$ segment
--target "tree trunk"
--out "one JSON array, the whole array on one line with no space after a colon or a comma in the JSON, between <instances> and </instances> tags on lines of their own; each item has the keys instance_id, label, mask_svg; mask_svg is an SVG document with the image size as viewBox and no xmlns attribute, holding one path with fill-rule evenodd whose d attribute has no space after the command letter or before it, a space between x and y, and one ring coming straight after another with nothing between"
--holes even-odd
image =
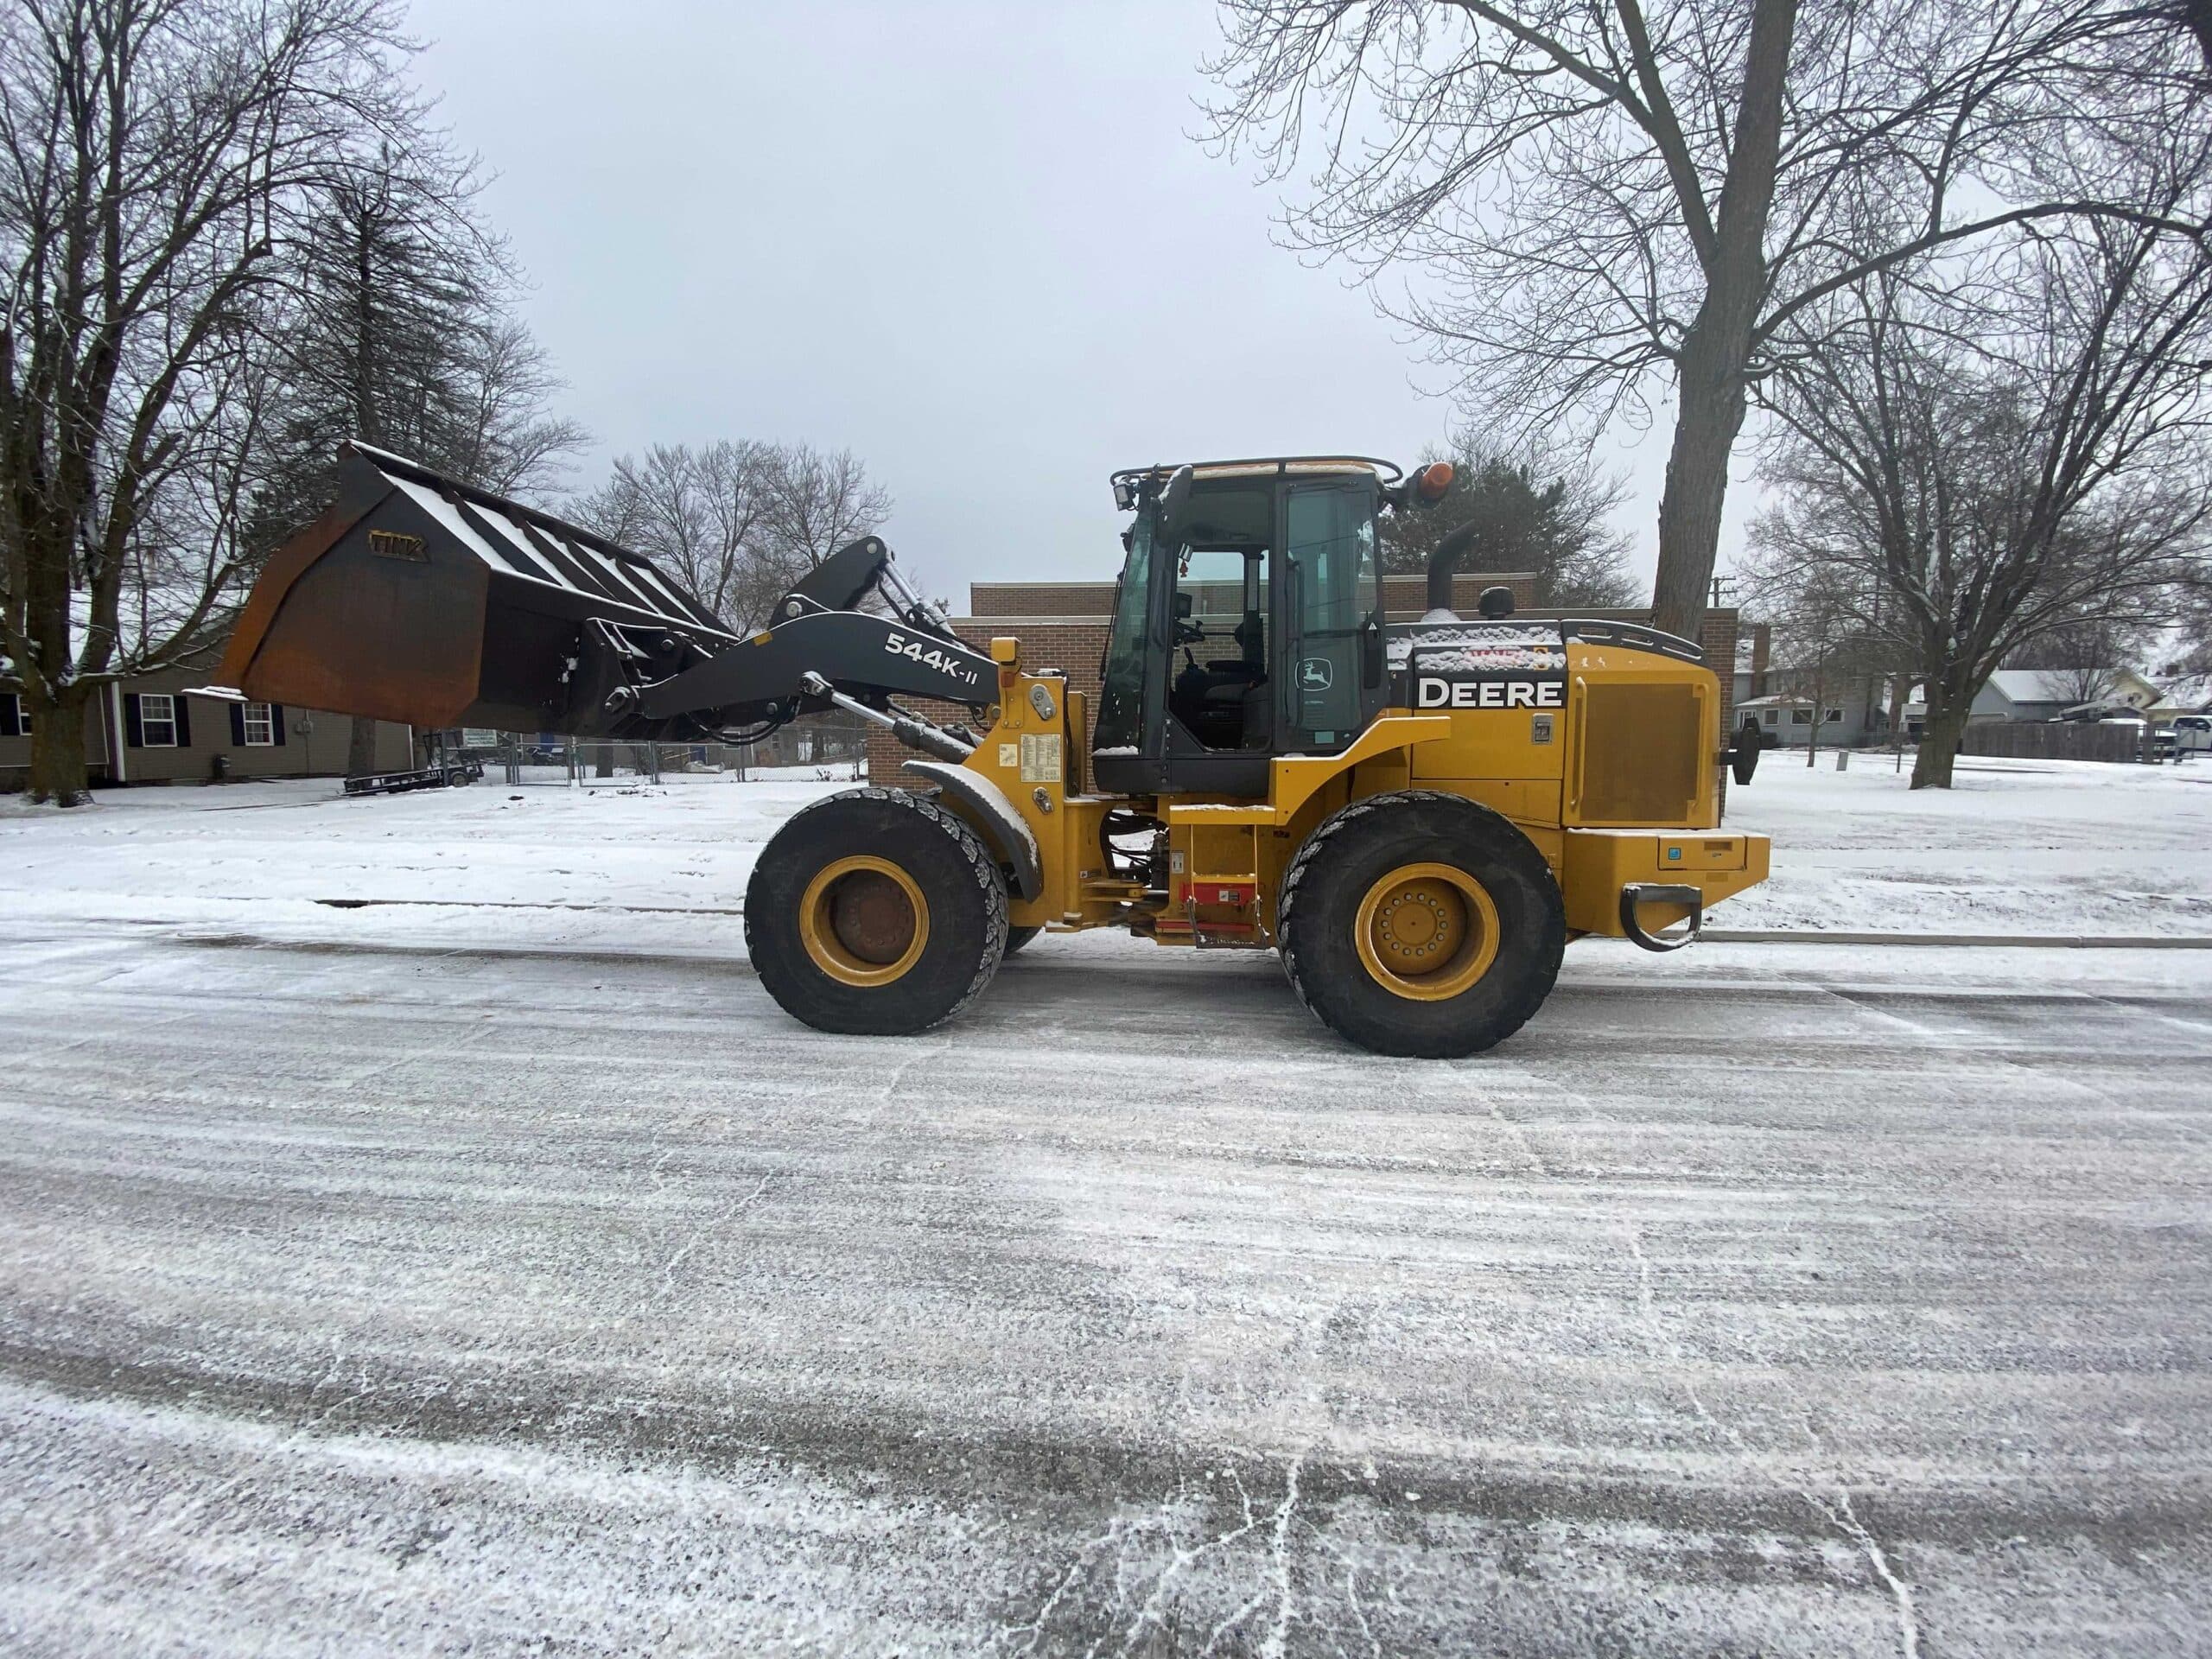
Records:
<instances>
[{"instance_id":1,"label":"tree trunk","mask_svg":"<svg viewBox=\"0 0 2212 1659\"><path fill-rule=\"evenodd\" d=\"M27 680L24 697L34 721L29 785L32 800L67 807L86 804L90 801L85 737L86 710L97 687L73 683L61 688L50 701L36 696Z\"/></svg>"},{"instance_id":2,"label":"tree trunk","mask_svg":"<svg viewBox=\"0 0 2212 1659\"><path fill-rule=\"evenodd\" d=\"M1954 764L1972 701L1966 698L1947 698L1938 704L1939 693L1931 677L1927 688L1928 703L1923 736L1917 748L1910 786L1914 790L1932 787L1946 789L1952 787Z\"/></svg>"},{"instance_id":3,"label":"tree trunk","mask_svg":"<svg viewBox=\"0 0 2212 1659\"><path fill-rule=\"evenodd\" d=\"M1655 626L1693 641L1699 639L1717 553L1731 454L1745 417L1753 334L1770 280L1764 248L1778 163L1788 64L1794 37L1798 0L1754 0L1732 149L1715 214L1711 247L1703 254L1706 294L1676 358L1678 408L1659 518L1658 565L1655 587Z\"/></svg>"},{"instance_id":4,"label":"tree trunk","mask_svg":"<svg viewBox=\"0 0 2212 1659\"><path fill-rule=\"evenodd\" d=\"M1659 552L1655 591L1654 626L1694 641L1699 639L1716 558L1728 480L1728 462L1744 420L1746 403L1740 348L1732 362L1716 361L1723 353L1693 340L1684 351L1678 413L1659 513Z\"/></svg>"},{"instance_id":5,"label":"tree trunk","mask_svg":"<svg viewBox=\"0 0 2212 1659\"><path fill-rule=\"evenodd\" d=\"M346 777L357 778L369 775L376 772L376 721L354 715L350 721L351 728L346 769Z\"/></svg>"}]
</instances>

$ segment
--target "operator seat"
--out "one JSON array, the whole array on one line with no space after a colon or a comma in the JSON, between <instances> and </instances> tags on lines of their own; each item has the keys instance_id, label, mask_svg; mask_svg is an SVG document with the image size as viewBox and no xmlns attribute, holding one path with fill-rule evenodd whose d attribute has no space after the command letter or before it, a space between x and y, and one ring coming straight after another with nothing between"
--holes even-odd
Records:
<instances>
[{"instance_id":1,"label":"operator seat","mask_svg":"<svg viewBox=\"0 0 2212 1659\"><path fill-rule=\"evenodd\" d=\"M1170 709L1199 742L1209 749L1236 749L1253 747L1255 734L1264 747L1268 725L1265 718L1267 676L1262 658L1264 625L1258 614L1248 613L1231 632L1243 655L1213 659L1201 664L1185 649L1185 664L1172 683ZM1261 716L1256 721L1251 717L1255 706Z\"/></svg>"},{"instance_id":2,"label":"operator seat","mask_svg":"<svg viewBox=\"0 0 2212 1659\"><path fill-rule=\"evenodd\" d=\"M1229 659L1201 664L1193 659L1187 662L1172 683L1170 709L1199 742L1209 749L1236 749L1243 746L1245 694L1252 681L1253 670L1239 660Z\"/></svg>"}]
</instances>

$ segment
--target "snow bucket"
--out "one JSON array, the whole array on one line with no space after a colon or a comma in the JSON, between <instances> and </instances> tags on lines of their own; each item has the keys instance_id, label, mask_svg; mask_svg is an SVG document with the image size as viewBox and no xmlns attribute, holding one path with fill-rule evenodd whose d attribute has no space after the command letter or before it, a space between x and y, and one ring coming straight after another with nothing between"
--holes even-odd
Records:
<instances>
[{"instance_id":1,"label":"snow bucket","mask_svg":"<svg viewBox=\"0 0 2212 1659\"><path fill-rule=\"evenodd\" d=\"M245 603L218 677L249 699L388 720L432 730L462 726L628 737L638 723L609 715L597 666L613 656L645 663L656 679L731 646L736 639L707 609L646 559L589 532L356 442L341 450L338 500L270 557Z\"/></svg>"}]
</instances>

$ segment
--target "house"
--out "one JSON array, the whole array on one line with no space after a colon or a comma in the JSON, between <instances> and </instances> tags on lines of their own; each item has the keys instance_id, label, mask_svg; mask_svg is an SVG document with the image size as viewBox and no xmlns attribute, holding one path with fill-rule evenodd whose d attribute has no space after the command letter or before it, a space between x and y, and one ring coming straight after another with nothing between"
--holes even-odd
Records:
<instances>
[{"instance_id":1,"label":"house","mask_svg":"<svg viewBox=\"0 0 2212 1659\"><path fill-rule=\"evenodd\" d=\"M2155 702L2142 709L2147 717L2158 723L2168 723L2179 715L2212 713L2212 674L2197 674L2168 680Z\"/></svg>"},{"instance_id":2,"label":"house","mask_svg":"<svg viewBox=\"0 0 2212 1659\"><path fill-rule=\"evenodd\" d=\"M189 695L188 688L206 683L206 668L171 668L111 684L89 705L86 715L86 770L94 786L205 782L249 778L345 777L347 768L352 721L346 716L268 703L241 703ZM31 747L29 718L16 683L0 679L0 791L22 790L28 779ZM378 770L397 770L414 765L414 734L409 727L378 721L374 761Z\"/></svg>"},{"instance_id":3,"label":"house","mask_svg":"<svg viewBox=\"0 0 2212 1659\"><path fill-rule=\"evenodd\" d=\"M1755 724L1771 747L1805 747L1815 741L1826 747L1854 747L1878 741L1887 736L1885 719L1856 685L1846 688L1848 693L1825 696L1816 728L1814 702L1807 696L1782 692L1741 701L1735 704L1734 725Z\"/></svg>"},{"instance_id":4,"label":"house","mask_svg":"<svg viewBox=\"0 0 2212 1659\"><path fill-rule=\"evenodd\" d=\"M2159 701L2159 690L2131 668L2105 671L2001 669L1993 673L1972 703L1968 721L2036 721L2062 718L2069 711L2090 703L2123 705L2145 710ZM2106 687L2101 696L2083 696L2085 688Z\"/></svg>"}]
</instances>

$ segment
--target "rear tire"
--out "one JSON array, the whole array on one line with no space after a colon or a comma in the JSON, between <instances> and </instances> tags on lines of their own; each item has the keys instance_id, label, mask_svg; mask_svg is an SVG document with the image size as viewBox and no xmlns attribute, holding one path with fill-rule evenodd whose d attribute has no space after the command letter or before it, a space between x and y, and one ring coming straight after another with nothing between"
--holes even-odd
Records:
<instances>
[{"instance_id":1,"label":"rear tire","mask_svg":"<svg viewBox=\"0 0 2212 1659\"><path fill-rule=\"evenodd\" d=\"M842 1033L901 1035L923 1031L961 1012L988 983L1006 951L1007 898L997 863L976 831L934 800L902 790L862 789L835 795L794 815L765 848L748 883L744 916L746 946L766 989L788 1014L817 1029Z\"/></svg>"},{"instance_id":2,"label":"rear tire","mask_svg":"<svg viewBox=\"0 0 2212 1659\"><path fill-rule=\"evenodd\" d=\"M1555 979L1565 944L1564 906L1548 864L1531 842L1500 814L1460 797L1410 790L1357 801L1323 823L1303 844L1286 874L1278 917L1281 957L1293 986L1311 1013L1347 1039L1380 1054L1446 1058L1485 1051L1517 1031L1544 1001Z\"/></svg>"}]
</instances>

